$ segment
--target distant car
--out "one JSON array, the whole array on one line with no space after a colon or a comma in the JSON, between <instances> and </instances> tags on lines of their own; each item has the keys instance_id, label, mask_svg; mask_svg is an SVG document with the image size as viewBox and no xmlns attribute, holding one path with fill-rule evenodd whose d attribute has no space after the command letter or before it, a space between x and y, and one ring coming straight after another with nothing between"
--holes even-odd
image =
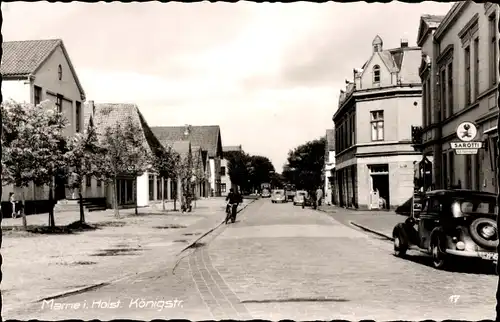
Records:
<instances>
[{"instance_id":1,"label":"distant car","mask_svg":"<svg viewBox=\"0 0 500 322\"><path fill-rule=\"evenodd\" d=\"M277 189L279 190L273 190L271 199L272 203L285 203L287 202L286 197L285 190L281 189Z\"/></svg>"},{"instance_id":2,"label":"distant car","mask_svg":"<svg viewBox=\"0 0 500 322\"><path fill-rule=\"evenodd\" d=\"M270 194L269 190L265 189L262 192L261 197L263 198L267 198L271 197L271 192Z\"/></svg>"},{"instance_id":3,"label":"distant car","mask_svg":"<svg viewBox=\"0 0 500 322\"><path fill-rule=\"evenodd\" d=\"M442 269L452 263L454 257L461 257L469 259L480 259L493 262L498 262L497 249L498 244L496 194L470 190L457 190L438 190L426 192L423 198L421 211L416 212L404 222L396 225L393 231L394 243L394 255L403 258L408 250L415 249L432 256L432 261L435 268Z\"/></svg>"},{"instance_id":4,"label":"distant car","mask_svg":"<svg viewBox=\"0 0 500 322\"><path fill-rule=\"evenodd\" d=\"M296 195L296 191L294 190L286 190L286 197L287 201L293 201L293 199L295 196Z\"/></svg>"},{"instance_id":5,"label":"distant car","mask_svg":"<svg viewBox=\"0 0 500 322\"><path fill-rule=\"evenodd\" d=\"M293 199L293 205L303 205L304 203L308 197L308 193L305 191L304 191L300 190L302 191L297 191Z\"/></svg>"}]
</instances>

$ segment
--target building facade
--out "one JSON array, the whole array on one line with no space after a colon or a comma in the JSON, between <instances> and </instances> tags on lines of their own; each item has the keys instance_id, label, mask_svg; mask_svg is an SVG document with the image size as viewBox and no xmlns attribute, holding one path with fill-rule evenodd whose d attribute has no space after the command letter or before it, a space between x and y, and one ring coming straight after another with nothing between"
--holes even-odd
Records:
<instances>
[{"instance_id":1,"label":"building facade","mask_svg":"<svg viewBox=\"0 0 500 322\"><path fill-rule=\"evenodd\" d=\"M95 104L92 100L85 105L85 124L89 127L94 127L98 135L103 135L107 127L112 126L119 122L123 122L129 117L140 129L145 148L154 154L155 151L163 148L160 142L153 134L137 105L117 103L109 104ZM125 174L120 174L117 179L117 201L118 207L123 208L132 207L137 203L137 207L144 207L162 200L165 189L167 178L162 178L152 171L147 171L137 177ZM112 185L101 181L91 177L86 177L82 186L82 195L88 201L105 199L107 207L112 208L113 194Z\"/></svg>"},{"instance_id":2,"label":"building facade","mask_svg":"<svg viewBox=\"0 0 500 322\"><path fill-rule=\"evenodd\" d=\"M2 46L3 50L2 62L0 69L3 77L2 90L4 101L11 99L19 103L30 103L36 105L43 101L48 100L52 101L69 121L64 133L67 137L83 130L83 105L86 99L85 93L62 40L58 39L50 39L48 40L34 40L3 42ZM25 201L48 200L49 192L48 187L37 186L33 185L16 192L20 198L19 194L24 194ZM57 200L69 198L71 193L65 186L66 181L57 177L55 181L54 198ZM7 200L9 193L14 191L14 187L8 186L2 190L2 200Z\"/></svg>"},{"instance_id":3,"label":"building facade","mask_svg":"<svg viewBox=\"0 0 500 322\"><path fill-rule=\"evenodd\" d=\"M221 177L221 195L223 196L227 196L229 192L230 188L234 188L229 175L229 169L228 171L229 163L229 162L224 156L221 160L221 169L220 173ZM223 156L225 153L232 152L243 152L242 147L241 145L237 146L224 146L223 149Z\"/></svg>"},{"instance_id":4,"label":"building facade","mask_svg":"<svg viewBox=\"0 0 500 322\"><path fill-rule=\"evenodd\" d=\"M334 200L335 186L335 131L336 130L330 129L326 131L325 159L324 172L324 185L325 203L329 205L332 204L336 204L336 200Z\"/></svg>"},{"instance_id":5,"label":"building facade","mask_svg":"<svg viewBox=\"0 0 500 322\"><path fill-rule=\"evenodd\" d=\"M221 196L221 176L220 174L221 160L223 156L220 127L216 125L214 126L195 126L187 125L185 126L160 126L151 128L154 134L161 142L167 141L171 142L189 140L193 146L199 146L202 150L202 158L205 165L205 184L202 185L202 197L217 196Z\"/></svg>"},{"instance_id":6,"label":"building facade","mask_svg":"<svg viewBox=\"0 0 500 322\"><path fill-rule=\"evenodd\" d=\"M372 43L372 54L362 68L353 70L354 81L347 81L347 90L341 90L338 109L333 117L335 132L335 170L336 192L340 206L345 207L376 209L380 207L393 209L406 202L413 195L413 163L421 159L419 152L415 151L411 141L412 126L420 126L422 117L421 98L421 85L417 70L421 59L420 47L409 47L407 41L402 40L399 48L384 50L382 40L378 35Z\"/></svg>"},{"instance_id":7,"label":"building facade","mask_svg":"<svg viewBox=\"0 0 500 322\"><path fill-rule=\"evenodd\" d=\"M422 150L424 158L432 163L429 179L424 182L424 189L460 188L496 192L499 186L496 178L498 151L496 143L498 139L497 124L498 117L497 94L498 70L498 5L491 3L475 3L470 0L456 3L446 15L441 17L426 15L421 17L417 43L422 47L422 60L418 71L423 84L423 124L415 136L416 147ZM482 141L486 146L473 155L457 155L449 143L457 140L457 127L465 121L474 123L478 129L475 141Z\"/></svg>"}]
</instances>

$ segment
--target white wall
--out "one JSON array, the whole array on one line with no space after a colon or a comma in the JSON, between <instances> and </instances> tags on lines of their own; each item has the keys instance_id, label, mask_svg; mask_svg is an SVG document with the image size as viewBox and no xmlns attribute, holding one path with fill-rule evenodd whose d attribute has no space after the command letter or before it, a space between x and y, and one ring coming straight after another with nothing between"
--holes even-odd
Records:
<instances>
[{"instance_id":1,"label":"white wall","mask_svg":"<svg viewBox=\"0 0 500 322\"><path fill-rule=\"evenodd\" d=\"M213 190L215 194L215 178L216 180L215 171L215 161L214 159L210 159L209 161L210 171L210 188L213 189ZM210 192L209 193L210 195Z\"/></svg>"},{"instance_id":2,"label":"white wall","mask_svg":"<svg viewBox=\"0 0 500 322\"><path fill-rule=\"evenodd\" d=\"M2 80L2 92L4 101L11 99L19 103L31 103L31 93L30 86L29 82L22 80L23 81L13 80Z\"/></svg>"},{"instance_id":3,"label":"white wall","mask_svg":"<svg viewBox=\"0 0 500 322\"><path fill-rule=\"evenodd\" d=\"M148 206L149 204L149 174L150 173L146 172L145 173L137 178L137 206L139 207Z\"/></svg>"}]
</instances>

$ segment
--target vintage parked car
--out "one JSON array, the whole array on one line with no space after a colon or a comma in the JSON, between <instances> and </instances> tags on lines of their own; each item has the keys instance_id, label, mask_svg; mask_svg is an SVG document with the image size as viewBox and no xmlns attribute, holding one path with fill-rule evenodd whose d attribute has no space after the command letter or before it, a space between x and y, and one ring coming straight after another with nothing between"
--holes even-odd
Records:
<instances>
[{"instance_id":1,"label":"vintage parked car","mask_svg":"<svg viewBox=\"0 0 500 322\"><path fill-rule=\"evenodd\" d=\"M287 202L286 197L285 190L281 189L277 189L272 191L272 195L271 199L272 203L285 203Z\"/></svg>"},{"instance_id":2,"label":"vintage parked car","mask_svg":"<svg viewBox=\"0 0 500 322\"><path fill-rule=\"evenodd\" d=\"M293 199L293 205L303 205L305 201L308 197L308 193L307 192L303 190L298 190L300 191L297 191Z\"/></svg>"},{"instance_id":3,"label":"vintage parked car","mask_svg":"<svg viewBox=\"0 0 500 322\"><path fill-rule=\"evenodd\" d=\"M496 194L470 190L437 190L427 192L423 196L421 211L412 215L403 223L397 224L393 230L394 246L394 256L403 257L409 249L416 249L431 256L434 268L442 269L448 267L451 262L459 257L471 259L481 259L497 263L498 257L496 248L498 243Z\"/></svg>"},{"instance_id":4,"label":"vintage parked car","mask_svg":"<svg viewBox=\"0 0 500 322\"><path fill-rule=\"evenodd\" d=\"M263 198L270 198L271 196L271 194L269 190L267 189L263 189L261 196Z\"/></svg>"}]
</instances>

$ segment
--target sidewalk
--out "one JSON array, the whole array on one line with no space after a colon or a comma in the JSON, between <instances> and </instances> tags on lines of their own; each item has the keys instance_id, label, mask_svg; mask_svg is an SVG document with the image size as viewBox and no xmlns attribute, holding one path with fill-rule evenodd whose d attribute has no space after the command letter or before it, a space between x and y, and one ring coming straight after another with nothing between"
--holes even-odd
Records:
<instances>
[{"instance_id":1,"label":"sidewalk","mask_svg":"<svg viewBox=\"0 0 500 322\"><path fill-rule=\"evenodd\" d=\"M37 234L20 231L5 230L7 226L22 226L22 219L6 219L2 222L3 236L3 243L1 251L4 261L2 267L3 276L2 287L4 317L8 317L8 311L29 302L57 294L86 287L155 268L175 259L177 253L205 232L213 228L224 219L225 204L223 199L212 198L197 201L197 208L190 213L166 212L149 208L140 208L138 217L134 215L134 209L120 210L121 219L115 219L113 210L87 213L85 222L101 226L97 230L68 234ZM70 212L55 214L56 225L66 225L79 219L79 213ZM48 221L48 214L28 216L28 225L46 225ZM249 201L245 200L241 208L248 205Z\"/></svg>"},{"instance_id":2,"label":"sidewalk","mask_svg":"<svg viewBox=\"0 0 500 322\"><path fill-rule=\"evenodd\" d=\"M392 233L393 229L397 224L405 221L409 217L397 214L393 211L360 211L342 208L335 206L322 206L319 210L327 213L335 219L346 225L353 225L364 230L380 235L384 236L385 238L392 239Z\"/></svg>"}]
</instances>

